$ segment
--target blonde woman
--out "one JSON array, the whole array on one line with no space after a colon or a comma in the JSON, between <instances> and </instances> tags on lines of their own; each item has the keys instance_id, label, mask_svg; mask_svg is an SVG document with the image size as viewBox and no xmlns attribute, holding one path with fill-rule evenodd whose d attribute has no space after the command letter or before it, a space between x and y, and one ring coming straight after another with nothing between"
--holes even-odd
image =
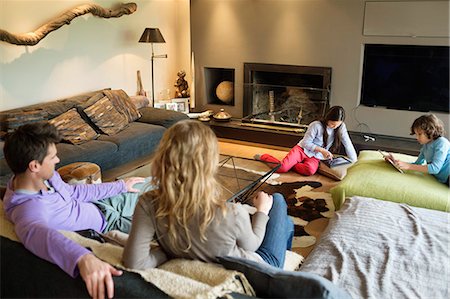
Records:
<instances>
[{"instance_id":1,"label":"blonde woman","mask_svg":"<svg viewBox=\"0 0 450 299\"><path fill-rule=\"evenodd\" d=\"M219 192L221 188L216 179L219 159L217 139L211 129L200 122L192 120L186 120L177 123L166 131L153 158L152 173L154 185L159 187L142 195L136 207L128 241L124 251L123 262L127 268L144 269L158 266L169 258L184 258L201 260L207 262L216 262L217 256L234 256L267 263L277 267L283 267L286 250L291 248L294 229L292 221L287 215L287 207L282 194L269 195L260 191L252 201L257 211L252 217L242 205L220 200ZM160 245L158 249L150 249L150 244L155 239Z\"/></svg>"}]
</instances>

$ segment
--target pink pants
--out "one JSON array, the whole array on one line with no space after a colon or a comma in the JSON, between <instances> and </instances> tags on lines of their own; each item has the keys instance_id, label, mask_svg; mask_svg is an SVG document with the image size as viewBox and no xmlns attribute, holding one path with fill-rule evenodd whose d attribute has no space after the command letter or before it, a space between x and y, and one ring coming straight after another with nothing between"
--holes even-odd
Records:
<instances>
[{"instance_id":1,"label":"pink pants","mask_svg":"<svg viewBox=\"0 0 450 299\"><path fill-rule=\"evenodd\" d=\"M283 173L287 172L292 169L294 171L302 175L307 176L313 175L317 172L319 165L319 159L312 157L308 157L300 146L296 144L283 159L281 162L281 167L275 172L279 173ZM268 154L263 154L261 157L261 161L276 163L280 163L280 161L274 157Z\"/></svg>"}]
</instances>

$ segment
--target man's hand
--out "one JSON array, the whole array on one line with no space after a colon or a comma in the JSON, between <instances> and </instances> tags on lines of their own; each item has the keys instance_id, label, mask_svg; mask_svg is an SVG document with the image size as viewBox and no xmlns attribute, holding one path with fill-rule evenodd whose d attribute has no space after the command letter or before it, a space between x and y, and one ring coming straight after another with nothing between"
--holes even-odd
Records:
<instances>
[{"instance_id":1,"label":"man's hand","mask_svg":"<svg viewBox=\"0 0 450 299\"><path fill-rule=\"evenodd\" d=\"M266 193L262 191L259 191L253 199L253 204L257 211L265 214L268 215L271 208L273 204L273 196Z\"/></svg>"},{"instance_id":2,"label":"man's hand","mask_svg":"<svg viewBox=\"0 0 450 299\"><path fill-rule=\"evenodd\" d=\"M112 275L118 276L122 275L122 271L116 269L107 263L102 261L96 257L92 254L84 254L77 263L79 270L81 276L85 282L88 292L91 297L95 299L101 299L105 298L105 285L106 287L106 294L109 298L113 298L114 294L114 283L112 277Z\"/></svg>"},{"instance_id":3,"label":"man's hand","mask_svg":"<svg viewBox=\"0 0 450 299\"><path fill-rule=\"evenodd\" d=\"M128 177L130 178L125 178L124 181L125 184L128 192L140 192L140 190L133 187L135 184L144 182L145 180L144 178L140 177Z\"/></svg>"}]
</instances>

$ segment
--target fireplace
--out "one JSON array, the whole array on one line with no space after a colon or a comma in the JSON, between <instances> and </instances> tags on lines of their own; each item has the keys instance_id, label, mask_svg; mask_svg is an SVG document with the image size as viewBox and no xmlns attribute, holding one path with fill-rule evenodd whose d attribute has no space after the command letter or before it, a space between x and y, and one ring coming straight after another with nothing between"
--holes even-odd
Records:
<instances>
[{"instance_id":1,"label":"fireplace","mask_svg":"<svg viewBox=\"0 0 450 299\"><path fill-rule=\"evenodd\" d=\"M253 63L244 63L244 82L243 117L242 121L243 125L266 127L276 126L279 131L281 126L288 130L292 130L300 132L305 130L307 124L323 116L329 105L329 97L331 85L331 68L327 67L320 67L285 65Z\"/></svg>"}]
</instances>

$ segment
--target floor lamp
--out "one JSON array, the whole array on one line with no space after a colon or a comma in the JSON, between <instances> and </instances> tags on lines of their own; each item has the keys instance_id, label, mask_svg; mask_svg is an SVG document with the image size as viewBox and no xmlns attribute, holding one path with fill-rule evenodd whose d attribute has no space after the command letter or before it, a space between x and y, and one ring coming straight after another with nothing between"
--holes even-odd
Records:
<instances>
[{"instance_id":1,"label":"floor lamp","mask_svg":"<svg viewBox=\"0 0 450 299\"><path fill-rule=\"evenodd\" d=\"M152 88L152 105L153 107L155 102L154 83L154 59L157 58L167 58L167 54L158 55L154 55L154 51L153 46L154 43L165 43L165 41L159 29L157 28L145 28L145 29L142 35L139 40L140 43L151 43L152 52L151 56L151 60Z\"/></svg>"}]
</instances>

